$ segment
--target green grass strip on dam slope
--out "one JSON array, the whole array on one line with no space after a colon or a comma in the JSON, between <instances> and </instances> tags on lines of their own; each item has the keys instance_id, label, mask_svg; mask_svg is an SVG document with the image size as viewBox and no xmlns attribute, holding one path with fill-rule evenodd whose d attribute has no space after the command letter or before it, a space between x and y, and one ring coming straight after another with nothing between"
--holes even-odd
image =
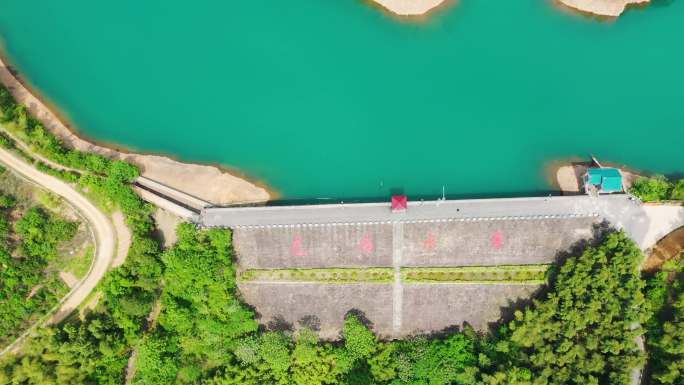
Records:
<instances>
[{"instance_id":1,"label":"green grass strip on dam slope","mask_svg":"<svg viewBox=\"0 0 684 385\"><path fill-rule=\"evenodd\" d=\"M238 281L245 282L305 282L328 283L388 283L392 281L394 272L392 268L323 268L317 269L313 268L311 269L249 269L239 273Z\"/></svg>"},{"instance_id":2,"label":"green grass strip on dam slope","mask_svg":"<svg viewBox=\"0 0 684 385\"><path fill-rule=\"evenodd\" d=\"M475 284L532 284L537 285L546 283L548 269L553 265L543 264L529 265L472 266L450 267L407 267L401 268L401 281L408 283L452 283ZM239 282L273 282L296 283L300 282L323 283L391 283L395 277L393 268L374 267L372 268L327 268L293 269L247 269L238 274Z\"/></svg>"},{"instance_id":3,"label":"green grass strip on dam slope","mask_svg":"<svg viewBox=\"0 0 684 385\"><path fill-rule=\"evenodd\" d=\"M547 272L552 265L546 264L537 264L535 265L515 265L481 266L441 267L406 267L401 269L402 281L409 283L458 283L499 284L546 284Z\"/></svg>"}]
</instances>

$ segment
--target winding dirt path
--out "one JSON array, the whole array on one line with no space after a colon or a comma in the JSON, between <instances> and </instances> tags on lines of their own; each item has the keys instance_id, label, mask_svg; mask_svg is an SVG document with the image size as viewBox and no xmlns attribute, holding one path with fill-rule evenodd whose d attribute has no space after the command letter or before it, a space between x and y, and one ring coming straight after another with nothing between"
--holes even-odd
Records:
<instances>
[{"instance_id":1,"label":"winding dirt path","mask_svg":"<svg viewBox=\"0 0 684 385\"><path fill-rule=\"evenodd\" d=\"M52 315L48 321L50 323L57 323L61 321L80 305L93 290L105 274L114 256L116 248L116 238L113 226L107 216L92 204L89 200L68 184L52 176L42 173L16 155L0 147L0 162L16 172L42 186L52 192L62 197L74 206L89 223L93 231L96 249L94 260L86 277L77 284L61 301L57 312ZM15 351L25 337L30 333L33 328L31 328L5 350Z\"/></svg>"}]
</instances>

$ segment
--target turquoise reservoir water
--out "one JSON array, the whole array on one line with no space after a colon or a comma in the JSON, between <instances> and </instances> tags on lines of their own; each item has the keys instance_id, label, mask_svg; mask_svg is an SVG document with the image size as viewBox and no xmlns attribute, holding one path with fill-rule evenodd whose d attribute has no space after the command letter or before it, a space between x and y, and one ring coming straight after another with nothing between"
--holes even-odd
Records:
<instances>
[{"instance_id":1,"label":"turquoise reservoir water","mask_svg":"<svg viewBox=\"0 0 684 385\"><path fill-rule=\"evenodd\" d=\"M386 197L391 188L401 188L410 195L440 195L443 184L448 195L537 194L550 189L543 167L554 159L596 154L599 158L658 173L684 172L684 0L675 0L628 12L616 22L606 22L571 14L544 0L493 1L463 0L424 24L400 22L357 0L235 1L120 0L113 2L3 0L0 4L0 31L8 56L33 85L64 111L86 136L143 151L167 153L184 160L219 163L239 170L274 187L286 198L321 198Z\"/></svg>"}]
</instances>

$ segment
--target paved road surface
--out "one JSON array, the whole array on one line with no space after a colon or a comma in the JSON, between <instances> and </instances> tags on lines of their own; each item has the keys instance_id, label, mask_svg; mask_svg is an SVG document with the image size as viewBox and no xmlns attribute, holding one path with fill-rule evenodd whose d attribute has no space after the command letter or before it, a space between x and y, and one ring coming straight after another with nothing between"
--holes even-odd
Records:
<instances>
[{"instance_id":1,"label":"paved road surface","mask_svg":"<svg viewBox=\"0 0 684 385\"><path fill-rule=\"evenodd\" d=\"M330 204L322 205L212 208L202 209L199 224L209 227L274 227L342 223L368 223L425 222L463 219L468 220L481 220L523 217L543 218L548 217L558 218L594 215L603 218L619 229L623 229L644 249L651 247L653 243L673 229L684 224L684 209L675 207L658 209L667 211L667 216L632 199L627 195L621 194L600 197L580 196L458 200L415 202L410 202L406 213L396 214L391 212L389 203L345 204Z\"/></svg>"},{"instance_id":2,"label":"paved road surface","mask_svg":"<svg viewBox=\"0 0 684 385\"><path fill-rule=\"evenodd\" d=\"M381 222L433 220L460 218L492 218L539 215L563 215L575 213L585 215L596 211L588 197L579 197L559 197L486 199L410 202L407 212L395 214L391 212L389 203L335 204L295 206L239 207L223 208L208 208L203 210L201 216L202 224L206 226L235 227L239 226L326 223Z\"/></svg>"},{"instance_id":3,"label":"paved road surface","mask_svg":"<svg viewBox=\"0 0 684 385\"><path fill-rule=\"evenodd\" d=\"M111 263L115 250L115 233L109 218L72 187L58 179L41 172L12 153L4 149L0 149L0 162L27 178L65 199L81 213L89 223L95 236L96 248L95 258L88 275L63 299L58 311L50 318L49 322L54 323L59 322L72 312L91 292L103 277ZM18 346L19 339L12 346ZM20 340L26 337L22 336Z\"/></svg>"}]
</instances>

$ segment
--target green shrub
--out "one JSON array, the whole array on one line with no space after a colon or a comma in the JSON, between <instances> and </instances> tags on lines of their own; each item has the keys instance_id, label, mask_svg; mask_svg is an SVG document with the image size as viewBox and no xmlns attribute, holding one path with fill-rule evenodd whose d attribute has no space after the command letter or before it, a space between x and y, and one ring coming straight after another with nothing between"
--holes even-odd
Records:
<instances>
[{"instance_id":1,"label":"green shrub","mask_svg":"<svg viewBox=\"0 0 684 385\"><path fill-rule=\"evenodd\" d=\"M366 326L362 324L358 317L350 314L345 319L343 330L344 340L345 338L344 346L350 354L353 360L369 357L375 350L376 346L376 337Z\"/></svg>"},{"instance_id":2,"label":"green shrub","mask_svg":"<svg viewBox=\"0 0 684 385\"><path fill-rule=\"evenodd\" d=\"M16 200L13 196L4 194L0 194L0 209L6 209L13 208L16 204Z\"/></svg>"},{"instance_id":3,"label":"green shrub","mask_svg":"<svg viewBox=\"0 0 684 385\"><path fill-rule=\"evenodd\" d=\"M636 180L629 191L634 195L646 202L657 201L667 199L670 197L670 192L672 188L672 184L662 175L658 175L649 178L641 177Z\"/></svg>"},{"instance_id":4,"label":"green shrub","mask_svg":"<svg viewBox=\"0 0 684 385\"><path fill-rule=\"evenodd\" d=\"M684 179L680 179L678 182L673 185L671 192L670 199L677 200L684 200Z\"/></svg>"},{"instance_id":5,"label":"green shrub","mask_svg":"<svg viewBox=\"0 0 684 385\"><path fill-rule=\"evenodd\" d=\"M16 146L14 142L10 137L3 133L0 133L0 147L2 147L8 149L12 149Z\"/></svg>"},{"instance_id":6,"label":"green shrub","mask_svg":"<svg viewBox=\"0 0 684 385\"><path fill-rule=\"evenodd\" d=\"M50 260L56 257L58 243L73 238L77 230L78 224L74 222L70 222L57 218L51 216L37 206L28 210L21 219L16 222L14 227L17 234L22 237L21 250L27 256L44 258L46 260Z\"/></svg>"}]
</instances>

